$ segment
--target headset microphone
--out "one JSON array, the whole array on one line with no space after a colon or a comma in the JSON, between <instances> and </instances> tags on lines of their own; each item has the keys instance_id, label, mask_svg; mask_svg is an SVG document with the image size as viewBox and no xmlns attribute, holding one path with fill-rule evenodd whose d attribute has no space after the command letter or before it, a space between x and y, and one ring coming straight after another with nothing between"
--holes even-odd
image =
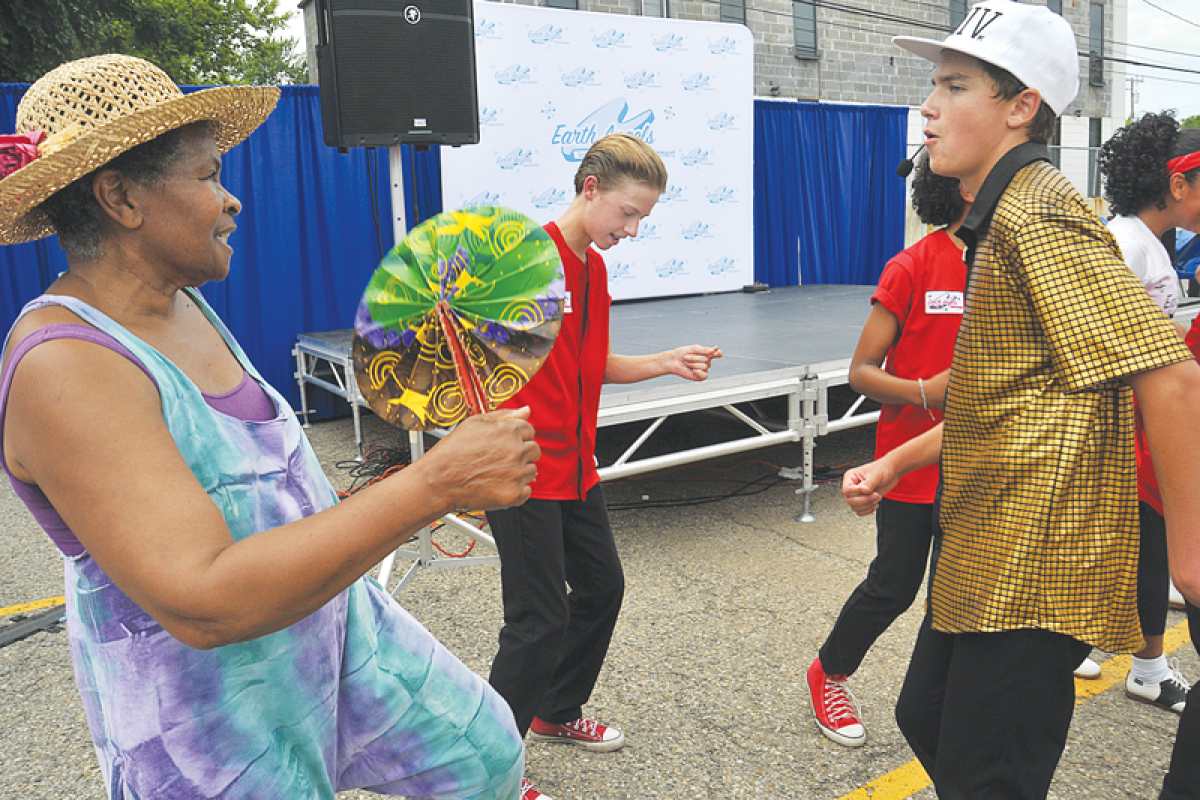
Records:
<instances>
[{"instance_id":1,"label":"headset microphone","mask_svg":"<svg viewBox=\"0 0 1200 800\"><path fill-rule=\"evenodd\" d=\"M923 142L914 153L912 158L906 158L899 163L896 169L896 174L902 178L906 178L910 175L914 168L914 160L920 152L925 146Z\"/></svg>"}]
</instances>

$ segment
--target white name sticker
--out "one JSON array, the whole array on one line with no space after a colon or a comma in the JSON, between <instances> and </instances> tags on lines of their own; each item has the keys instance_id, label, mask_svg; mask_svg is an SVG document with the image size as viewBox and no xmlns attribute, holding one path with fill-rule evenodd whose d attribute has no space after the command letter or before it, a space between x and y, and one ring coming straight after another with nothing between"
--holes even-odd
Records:
<instances>
[{"instance_id":1,"label":"white name sticker","mask_svg":"<svg viewBox=\"0 0 1200 800\"><path fill-rule=\"evenodd\" d=\"M964 297L962 292L950 291L926 291L925 296L925 314L963 314Z\"/></svg>"},{"instance_id":2,"label":"white name sticker","mask_svg":"<svg viewBox=\"0 0 1200 800\"><path fill-rule=\"evenodd\" d=\"M570 290L567 290L565 294L564 307L564 314L572 313L572 294Z\"/></svg>"}]
</instances>

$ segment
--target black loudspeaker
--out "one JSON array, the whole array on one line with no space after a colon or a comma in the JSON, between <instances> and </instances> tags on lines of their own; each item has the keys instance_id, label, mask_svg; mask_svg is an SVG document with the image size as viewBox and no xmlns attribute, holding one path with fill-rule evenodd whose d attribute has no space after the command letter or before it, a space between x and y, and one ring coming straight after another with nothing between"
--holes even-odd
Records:
<instances>
[{"instance_id":1,"label":"black loudspeaker","mask_svg":"<svg viewBox=\"0 0 1200 800\"><path fill-rule=\"evenodd\" d=\"M317 58L325 144L336 147L440 144L454 146L479 142L479 121L476 78L472 0L317 0Z\"/></svg>"}]
</instances>

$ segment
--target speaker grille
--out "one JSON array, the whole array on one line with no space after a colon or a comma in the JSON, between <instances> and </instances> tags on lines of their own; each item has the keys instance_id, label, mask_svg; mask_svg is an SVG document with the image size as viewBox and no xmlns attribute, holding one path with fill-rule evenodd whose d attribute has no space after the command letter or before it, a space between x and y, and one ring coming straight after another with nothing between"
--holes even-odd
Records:
<instances>
[{"instance_id":1,"label":"speaker grille","mask_svg":"<svg viewBox=\"0 0 1200 800\"><path fill-rule=\"evenodd\" d=\"M478 116L475 78L473 17L470 2L459 0L332 0L329 6L330 44L334 76L332 80L337 96L338 145L390 145L398 142L460 144L478 142ZM327 78L322 74L323 102Z\"/></svg>"}]
</instances>

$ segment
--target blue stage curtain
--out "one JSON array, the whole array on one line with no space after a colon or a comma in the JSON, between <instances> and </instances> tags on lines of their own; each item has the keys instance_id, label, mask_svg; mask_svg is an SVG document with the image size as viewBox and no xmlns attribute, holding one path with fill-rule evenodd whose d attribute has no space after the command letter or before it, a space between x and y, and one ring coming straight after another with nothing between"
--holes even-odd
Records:
<instances>
[{"instance_id":1,"label":"blue stage curtain","mask_svg":"<svg viewBox=\"0 0 1200 800\"><path fill-rule=\"evenodd\" d=\"M755 101L755 280L775 287L802 284L875 284L888 258L903 248L905 209L905 182L894 174L896 166L905 156L906 108L760 100Z\"/></svg>"}]
</instances>

